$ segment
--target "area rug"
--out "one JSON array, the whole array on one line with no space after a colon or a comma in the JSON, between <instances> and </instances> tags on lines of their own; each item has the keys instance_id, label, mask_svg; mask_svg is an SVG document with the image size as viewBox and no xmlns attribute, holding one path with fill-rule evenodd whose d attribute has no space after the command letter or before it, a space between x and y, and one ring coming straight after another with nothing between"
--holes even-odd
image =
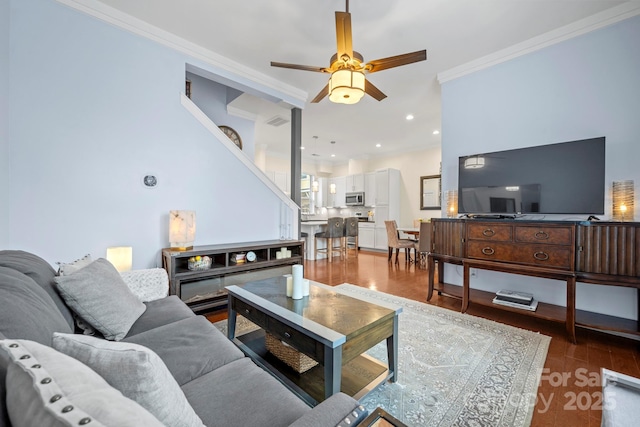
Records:
<instances>
[{"instance_id":1,"label":"area rug","mask_svg":"<svg viewBox=\"0 0 640 427\"><path fill-rule=\"evenodd\" d=\"M399 355L398 382L384 383L360 401L371 412L375 407L381 407L406 424L412 426L527 426L531 423L539 381L550 341L549 337L529 331L407 299L347 284L335 287L342 292L355 297L397 305L403 308L399 321ZM386 363L386 345L381 342L366 353ZM256 327L245 319L240 319L237 326L238 334ZM226 320L215 324L225 332Z\"/></svg>"}]
</instances>

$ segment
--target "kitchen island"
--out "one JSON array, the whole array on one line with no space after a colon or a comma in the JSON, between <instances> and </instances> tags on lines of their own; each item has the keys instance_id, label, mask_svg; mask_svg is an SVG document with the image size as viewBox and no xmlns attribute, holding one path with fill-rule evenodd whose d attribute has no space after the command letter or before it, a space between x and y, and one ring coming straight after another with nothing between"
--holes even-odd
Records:
<instances>
[{"instance_id":1,"label":"kitchen island","mask_svg":"<svg viewBox=\"0 0 640 427\"><path fill-rule=\"evenodd\" d=\"M327 225L327 220L310 220L308 221L301 221L301 231L308 233L305 249L306 259L309 260L323 259L326 258L326 254L315 254L315 233L325 230ZM326 241L323 240L319 242L319 247L322 248L326 247Z\"/></svg>"}]
</instances>

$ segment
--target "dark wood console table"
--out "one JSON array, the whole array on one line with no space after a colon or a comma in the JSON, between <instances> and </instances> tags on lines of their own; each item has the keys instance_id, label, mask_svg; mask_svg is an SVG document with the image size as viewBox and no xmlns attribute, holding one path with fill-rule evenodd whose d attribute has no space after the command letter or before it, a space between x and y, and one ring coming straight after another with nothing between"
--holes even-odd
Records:
<instances>
[{"instance_id":1,"label":"dark wood console table","mask_svg":"<svg viewBox=\"0 0 640 427\"><path fill-rule=\"evenodd\" d=\"M640 335L640 322L633 320L575 309L576 282L598 285L622 286L640 289L639 267L640 263L640 223L504 220L464 219L432 219L433 228L432 232L433 248L428 257L429 271L429 284L427 300L431 300L434 290L462 300L462 312L466 311L470 302L541 318L565 324L569 339L575 343L575 325ZM566 281L566 306L539 303L535 312L493 304L494 293L472 289L470 271L474 268ZM447 284L444 279L444 263L463 265L463 287ZM437 260L439 283L433 283ZM640 308L640 292L636 291L638 300Z\"/></svg>"},{"instance_id":2,"label":"dark wood console table","mask_svg":"<svg viewBox=\"0 0 640 427\"><path fill-rule=\"evenodd\" d=\"M225 306L227 302L227 291L225 287L278 276L290 273L292 264L299 264L303 263L304 241L292 240L272 240L265 241L199 246L184 251L168 248L162 251L164 267L167 271L169 278L169 294L178 296L195 312L202 312ZM211 258L211 267L200 269L189 269L189 259L198 256ZM251 252L256 256L246 257L244 262L236 262L237 254L247 255ZM290 256L284 257L277 254L284 248L291 252Z\"/></svg>"}]
</instances>

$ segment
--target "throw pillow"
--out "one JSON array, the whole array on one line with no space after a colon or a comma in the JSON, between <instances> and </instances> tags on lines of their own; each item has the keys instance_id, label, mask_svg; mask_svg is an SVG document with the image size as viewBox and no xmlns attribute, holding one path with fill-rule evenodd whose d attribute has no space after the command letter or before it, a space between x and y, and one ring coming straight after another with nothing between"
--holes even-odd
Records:
<instances>
[{"instance_id":1,"label":"throw pillow","mask_svg":"<svg viewBox=\"0 0 640 427\"><path fill-rule=\"evenodd\" d=\"M153 351L143 346L131 343L106 341L91 336L55 333L53 339L54 348L86 364L127 397L133 399L167 426L184 427L204 427L203 423L190 405L180 387L160 357Z\"/></svg>"},{"instance_id":2,"label":"throw pillow","mask_svg":"<svg viewBox=\"0 0 640 427\"><path fill-rule=\"evenodd\" d=\"M77 425L100 426L124 426L128 427L147 426L159 427L163 425L140 405L124 396L88 367L80 362L51 348L32 341L7 339L0 341L0 352L7 352L9 359L9 365L7 369L7 383L6 402L12 427L47 426L53 427Z\"/></svg>"},{"instance_id":3,"label":"throw pillow","mask_svg":"<svg viewBox=\"0 0 640 427\"><path fill-rule=\"evenodd\" d=\"M101 258L68 276L60 276L55 279L60 293L69 307L88 323L102 333L105 338L111 340L120 340L125 337L131 327L146 309L145 305L131 292L113 265L105 259Z\"/></svg>"},{"instance_id":4,"label":"throw pillow","mask_svg":"<svg viewBox=\"0 0 640 427\"><path fill-rule=\"evenodd\" d=\"M58 273L61 276L68 275L73 273L86 266L87 266L93 262L93 260L90 254L88 254L83 257L72 262L68 263L56 262L59 268Z\"/></svg>"}]
</instances>

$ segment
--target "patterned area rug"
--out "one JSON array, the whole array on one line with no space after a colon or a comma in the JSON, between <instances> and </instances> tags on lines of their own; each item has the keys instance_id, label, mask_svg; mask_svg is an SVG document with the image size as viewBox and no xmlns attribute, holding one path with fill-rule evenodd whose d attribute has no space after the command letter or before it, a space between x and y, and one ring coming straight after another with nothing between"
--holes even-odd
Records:
<instances>
[{"instance_id":1,"label":"patterned area rug","mask_svg":"<svg viewBox=\"0 0 640 427\"><path fill-rule=\"evenodd\" d=\"M539 381L550 341L549 337L495 322L352 285L344 284L335 288L351 296L377 300L403 307L399 322L399 363L398 382L383 384L360 401L370 412L377 407L381 407L406 424L412 426L527 426L531 423ZM382 342L366 353L386 363L386 345ZM238 319L238 333L256 327L245 319ZM226 320L215 325L226 333Z\"/></svg>"}]
</instances>

